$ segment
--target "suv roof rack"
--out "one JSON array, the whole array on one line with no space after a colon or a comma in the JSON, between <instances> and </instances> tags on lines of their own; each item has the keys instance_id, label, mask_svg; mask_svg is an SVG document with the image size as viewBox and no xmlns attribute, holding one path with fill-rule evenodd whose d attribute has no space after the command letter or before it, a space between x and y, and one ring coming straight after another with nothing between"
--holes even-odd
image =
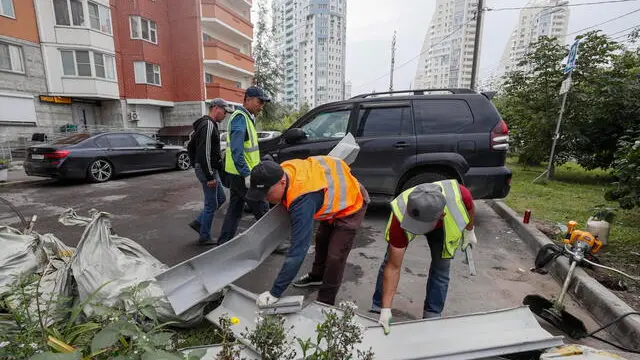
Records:
<instances>
[{"instance_id":1,"label":"suv roof rack","mask_svg":"<svg viewBox=\"0 0 640 360\"><path fill-rule=\"evenodd\" d=\"M452 94L476 94L476 92L470 89L466 88L434 88L430 89L426 89L404 90L395 91L381 92L369 93L357 95L351 98L352 99L365 98L373 96L382 95L402 94L421 95L425 95L425 92L436 92L434 91L448 92Z\"/></svg>"}]
</instances>

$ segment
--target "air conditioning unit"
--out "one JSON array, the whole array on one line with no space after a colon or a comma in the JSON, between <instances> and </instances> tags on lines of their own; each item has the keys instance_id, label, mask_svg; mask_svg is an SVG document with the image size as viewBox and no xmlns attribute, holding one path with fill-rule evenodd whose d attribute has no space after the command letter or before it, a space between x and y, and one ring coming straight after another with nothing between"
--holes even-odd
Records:
<instances>
[{"instance_id":1,"label":"air conditioning unit","mask_svg":"<svg viewBox=\"0 0 640 360\"><path fill-rule=\"evenodd\" d=\"M138 121L139 119L139 115L136 111L132 111L129 113L129 117L130 121Z\"/></svg>"}]
</instances>

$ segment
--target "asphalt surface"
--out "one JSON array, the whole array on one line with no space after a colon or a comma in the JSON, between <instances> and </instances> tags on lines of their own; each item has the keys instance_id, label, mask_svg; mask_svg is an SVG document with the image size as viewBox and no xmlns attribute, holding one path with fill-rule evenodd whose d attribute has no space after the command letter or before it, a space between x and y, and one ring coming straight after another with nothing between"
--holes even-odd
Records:
<instances>
[{"instance_id":1,"label":"asphalt surface","mask_svg":"<svg viewBox=\"0 0 640 360\"><path fill-rule=\"evenodd\" d=\"M122 178L103 184L65 183L55 182L0 188L0 196L13 203L24 217L39 216L34 230L41 233L52 233L68 245L76 245L82 236L83 228L68 227L58 223L57 218L62 211L72 207L80 215L86 215L91 208L111 213L113 228L117 234L135 240L161 261L169 265L174 265L208 249L196 243L198 235L186 225L198 214L202 206L201 188L192 171L180 172L175 171ZM538 294L550 298L556 297L561 286L549 276L529 272L535 258L526 245L488 205L481 201L476 201L476 232L479 243L473 252L478 276L470 276L468 267L463 261L464 255L460 252L453 261L450 287L444 315L458 315L520 306L526 294ZM362 313L369 309L378 270L386 248L384 232L389 210L385 206L370 207L349 259L338 301L351 300L357 304ZM394 305L394 320L421 318L430 257L425 238L418 238L409 247L403 266L403 271ZM257 293L270 289L284 259L282 255L273 254L259 268L237 281L237 285ZM595 329L598 325L570 298L566 310L584 320L588 329ZM0 225L19 225L19 217L0 203ZM213 227L214 239L219 232L226 209L226 204L217 212ZM285 295L302 294L309 300L315 299L315 290L299 290L291 287ZM313 246L299 274L303 274L310 269L313 258ZM251 225L253 217L246 213L240 224L241 230ZM612 348L589 338L581 343L601 348ZM639 358L627 356L630 360Z\"/></svg>"}]
</instances>

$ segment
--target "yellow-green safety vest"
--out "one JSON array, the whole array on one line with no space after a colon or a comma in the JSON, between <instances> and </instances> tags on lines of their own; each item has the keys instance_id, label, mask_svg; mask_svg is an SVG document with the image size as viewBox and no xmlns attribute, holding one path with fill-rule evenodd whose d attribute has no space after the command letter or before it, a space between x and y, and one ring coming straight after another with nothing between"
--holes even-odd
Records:
<instances>
[{"instance_id":1,"label":"yellow-green safety vest","mask_svg":"<svg viewBox=\"0 0 640 360\"><path fill-rule=\"evenodd\" d=\"M258 142L258 138L254 123L247 113L241 110L236 110L231 115L227 127L227 147L231 147L231 122L238 114L244 117L246 125L246 130L248 139L243 142L244 155L245 161L250 171L251 170L260 163L260 156ZM228 148L225 152L225 170L227 173L239 175L239 173L232 158L232 152Z\"/></svg>"},{"instance_id":2,"label":"yellow-green safety vest","mask_svg":"<svg viewBox=\"0 0 640 360\"><path fill-rule=\"evenodd\" d=\"M443 247L442 256L443 259L449 259L453 258L462 238L463 230L470 222L468 214L460 193L459 183L455 180L447 180L432 183L439 185L446 200L446 205L444 210L443 227L445 235L445 243ZM409 196L416 187L413 187L404 191L391 202L392 213L387 224L385 236L387 242L390 241L389 234L393 216L395 216L401 224L406 210L406 206ZM412 241L418 235L405 231L408 241Z\"/></svg>"}]
</instances>

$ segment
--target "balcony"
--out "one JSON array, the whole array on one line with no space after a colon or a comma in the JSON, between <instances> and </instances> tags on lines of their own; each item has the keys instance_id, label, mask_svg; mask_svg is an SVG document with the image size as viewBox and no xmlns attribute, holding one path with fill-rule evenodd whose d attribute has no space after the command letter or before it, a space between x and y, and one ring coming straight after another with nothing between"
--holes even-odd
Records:
<instances>
[{"instance_id":1,"label":"balcony","mask_svg":"<svg viewBox=\"0 0 640 360\"><path fill-rule=\"evenodd\" d=\"M251 41L253 36L253 26L250 21L244 18L230 8L215 0L202 0L202 21L216 23L220 31L224 33L235 33L235 36L241 36Z\"/></svg>"},{"instance_id":2,"label":"balcony","mask_svg":"<svg viewBox=\"0 0 640 360\"><path fill-rule=\"evenodd\" d=\"M222 66L234 71L248 75L253 75L254 69L254 60L250 57L241 53L238 49L218 41L209 41L204 43L204 57L205 63L217 66Z\"/></svg>"},{"instance_id":3,"label":"balcony","mask_svg":"<svg viewBox=\"0 0 640 360\"><path fill-rule=\"evenodd\" d=\"M206 91L207 99L221 98L229 102L237 103L241 104L243 101L245 92L243 89L235 87L230 85L214 82L206 85Z\"/></svg>"}]
</instances>

